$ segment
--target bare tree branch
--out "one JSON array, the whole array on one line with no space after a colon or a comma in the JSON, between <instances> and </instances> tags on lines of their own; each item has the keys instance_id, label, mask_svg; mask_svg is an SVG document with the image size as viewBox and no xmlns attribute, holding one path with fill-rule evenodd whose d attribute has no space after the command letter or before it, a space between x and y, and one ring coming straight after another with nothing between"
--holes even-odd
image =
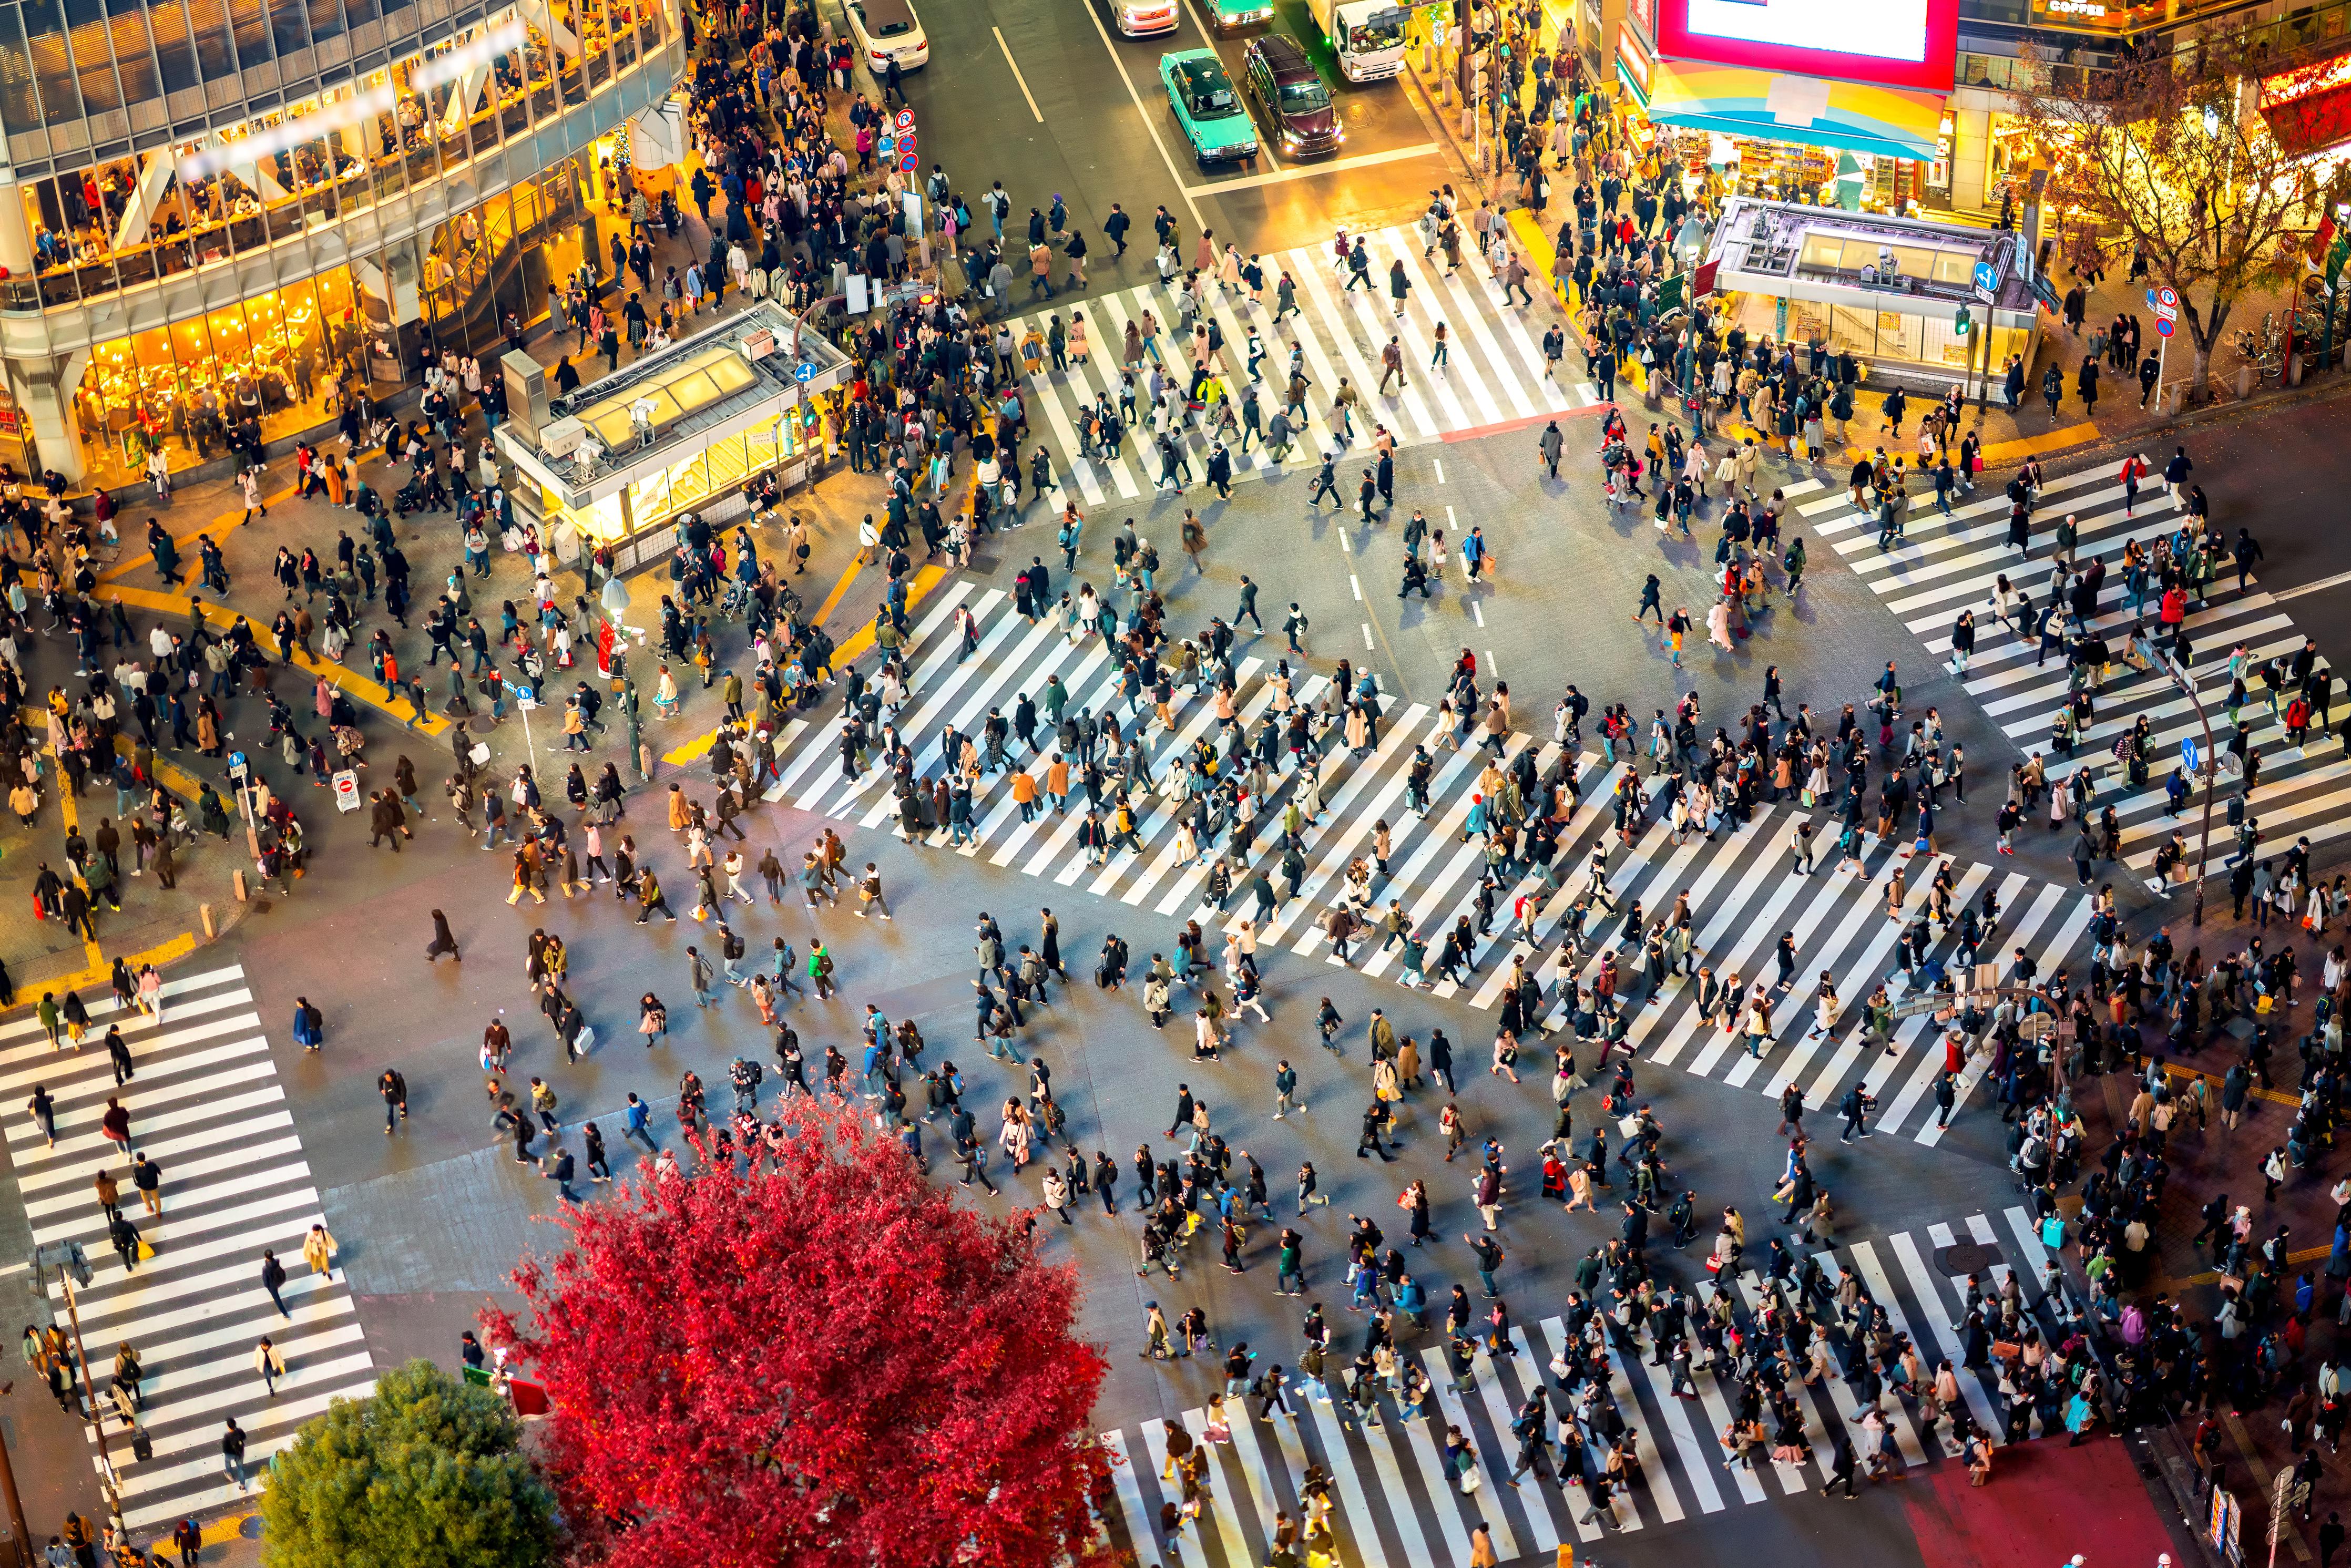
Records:
<instances>
[{"instance_id":1,"label":"bare tree branch","mask_svg":"<svg viewBox=\"0 0 2351 1568\"><path fill-rule=\"evenodd\" d=\"M2044 68L2032 70L2015 97L2037 154L2049 168L2044 212L2070 225L2127 243L2179 297L2181 319L2195 353L2194 389L2199 394L2209 374L2210 356L2235 306L2250 292L2286 282L2302 265L2302 238L2351 186L2340 167L2320 177L2305 161L2280 145L2258 108L2263 62L2245 32L2217 26L2179 41L2175 47L2123 58L2112 70L2062 76Z\"/></svg>"}]
</instances>

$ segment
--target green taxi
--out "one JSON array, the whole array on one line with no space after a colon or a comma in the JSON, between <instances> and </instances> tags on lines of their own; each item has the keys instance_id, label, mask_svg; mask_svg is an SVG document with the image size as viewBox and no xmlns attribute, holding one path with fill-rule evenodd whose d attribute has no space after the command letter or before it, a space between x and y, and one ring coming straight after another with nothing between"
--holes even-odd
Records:
<instances>
[{"instance_id":1,"label":"green taxi","mask_svg":"<svg viewBox=\"0 0 2351 1568\"><path fill-rule=\"evenodd\" d=\"M1259 149L1256 127L1216 53L1201 48L1161 56L1160 75L1177 122L1197 159L1203 163L1255 159Z\"/></svg>"},{"instance_id":2,"label":"green taxi","mask_svg":"<svg viewBox=\"0 0 2351 1568\"><path fill-rule=\"evenodd\" d=\"M1210 0L1210 22L1215 31L1221 35L1234 33L1249 26L1271 21L1275 14L1271 0Z\"/></svg>"}]
</instances>

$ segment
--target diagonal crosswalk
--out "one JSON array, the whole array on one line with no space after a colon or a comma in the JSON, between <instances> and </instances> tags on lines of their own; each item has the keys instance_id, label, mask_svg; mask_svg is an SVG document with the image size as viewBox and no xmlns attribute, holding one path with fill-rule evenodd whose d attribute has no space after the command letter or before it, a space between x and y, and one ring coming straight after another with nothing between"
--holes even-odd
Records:
<instances>
[{"instance_id":1,"label":"diagonal crosswalk","mask_svg":"<svg viewBox=\"0 0 2351 1568\"><path fill-rule=\"evenodd\" d=\"M1395 900L1429 941L1433 995L1493 1012L1501 1009L1519 967L1543 986L1547 1025L1570 1021L1555 964L1562 919L1589 886L1592 849L1617 838L1610 806L1621 768L1598 751L1577 752L1572 797L1561 774L1549 812L1562 822L1552 882L1522 865L1498 874L1490 919L1479 930L1486 844L1467 831L1473 796L1524 757L1539 784L1569 761L1561 744L1515 734L1498 755L1458 748L1426 704L1388 703L1378 735L1358 754L1334 737L1320 773L1324 816L1307 835L1299 896L1279 900L1270 915L1238 892L1220 908L1208 895L1209 863L1223 841L1196 835L1201 855L1178 861L1178 821L1190 810L1169 792L1187 750L1220 731L1212 693L1177 693L1171 729L1152 725L1143 740L1154 786L1135 795L1136 841L1093 863L1076 842L1088 801L1077 788L1064 814L1040 800L1033 821L1022 821L1007 769L985 775L974 793L972 840L951 852L1226 934L1337 965L1323 921L1384 821L1394 835L1387 873L1369 889L1373 916ZM1611 854L1604 875L1614 911L1593 907L1580 977L1589 982L1608 946L1629 974L1642 956L1627 927L1634 904L1654 917L1687 893L1697 927L1696 959L1723 978L1763 979L1781 934L1793 934L1800 961L1793 990L1775 1002L1776 1032L1761 1050L1701 1016L1694 978L1676 976L1628 997L1626 1037L1646 1059L1774 1097L1801 1082L1812 1105L1832 1104L1858 1078L1882 1102L1882 1127L1936 1142L1931 1091L1945 1064L1941 1038L1924 1017L1903 1022L1886 1042L1864 1038L1862 1000L1892 969L1902 927L1928 906L1932 875L1902 844L1871 844L1861 874L1822 867L1795 875L1787 841L1801 814L1789 800L1760 806L1749 823L1677 835L1646 779L1652 818ZM1100 640L1071 642L1053 622L1031 629L1001 592L959 582L917 622L903 657L912 677L897 724L924 776L935 775L946 726L966 736L1060 677L1070 695L1070 710L1133 724L1137 712L1120 693L1121 672ZM2087 895L2010 871L1943 860L1953 882L1953 908L1997 906L1980 949L1984 962L2027 950L2044 975L2077 958L2095 911ZM766 799L871 828L896 823L884 767L845 775L831 725L794 718L782 732ZM1249 735L1277 715L1280 655L1236 650L1234 715ZM1284 805L1302 789L1297 768L1284 768L1259 808L1259 860L1281 892L1270 849ZM1456 979L1436 972L1437 938L1464 917L1477 933L1469 970ZM1364 976L1404 983L1403 946L1370 939L1351 955ZM1820 972L1831 973L1844 1016L1818 1032L1812 998ZM1426 814L1411 811L1408 784L1417 751L1431 763ZM1311 706L1328 692L1326 677L1297 672L1290 699ZM1513 928L1511 913L1522 894L1539 906L1532 942ZM966 659L956 616L968 606L979 625L979 650ZM1958 949L1954 928L1936 929L1929 957L1947 961ZM1042 780L1045 756L1021 757L1017 738L1008 749ZM1888 913L1895 877L1905 884L1900 922ZM924 841L945 852L950 836L940 829ZM1134 937L1138 954L1164 944Z\"/></svg>"},{"instance_id":2,"label":"diagonal crosswalk","mask_svg":"<svg viewBox=\"0 0 2351 1568\"><path fill-rule=\"evenodd\" d=\"M2072 558L2081 567L2101 557L2108 567L2092 630L2106 638L2118 657L2138 616L2123 583L2122 555L2128 541L2148 548L2189 524L2159 482L2145 485L2133 504L2113 467L2102 466L2050 479L2038 498L2029 559L2007 544L2009 501L1998 491L1967 498L1946 520L1934 507L1931 488L1914 497L1904 542L1881 551L1874 516L1855 512L1846 492L1812 480L1785 487L1805 530L1827 541L1938 660L1949 660L1953 625L1963 610L1975 611L1977 645L1962 683L2023 754L2042 753L2053 779L2091 769L2094 815L2111 803L2121 823L2125 862L2144 877L2179 820L2171 817L2163 781L2180 762L2180 742L2204 737L2193 704L2163 672L2116 663L2094 698L2094 716L2064 758L2053 744L2053 720L2073 695L2066 657L2053 646L2044 657L2036 628L2011 625L1994 612L2001 577L2039 609L2046 603L2057 558L2056 529L2071 515L2079 532ZM2270 844L2306 836L2314 845L2351 831L2351 766L2339 739L2317 725L2309 745L2288 747L2280 710L2273 713L2253 672L2264 660L2295 653L2304 638L2278 600L2222 560L2208 600L2191 604L2185 623L2193 649L2192 675L2217 743L2227 747L2231 652L2241 645L2251 659L2244 676L2252 698L2240 709L2260 764L2249 808ZM2145 716L2152 733L2148 784L2136 789L2111 747ZM2158 605L2149 597L2143 619L2154 629ZM2330 674L2329 698L2342 691Z\"/></svg>"},{"instance_id":3,"label":"diagonal crosswalk","mask_svg":"<svg viewBox=\"0 0 2351 1568\"><path fill-rule=\"evenodd\" d=\"M1265 356L1257 371L1265 423L1282 406L1294 343L1310 386L1304 419L1286 466L1311 471L1321 453L1343 444L1366 450L1375 421L1406 446L1499 428L1594 406L1600 400L1574 355L1553 371L1544 359L1541 339L1556 319L1549 305L1507 305L1491 267L1469 246L1458 272L1447 273L1442 253L1424 259L1418 230L1407 225L1366 234L1374 287L1350 291L1322 248L1303 248L1264 255L1267 286L1261 301L1209 283L1207 313L1223 335L1222 363L1210 365L1236 396L1249 377L1249 336L1256 329ZM1025 377L1030 425L1053 452L1055 472L1089 506L1150 497L1158 484L1149 382L1155 369L1189 388L1192 335L1179 327L1178 289L1154 283L1109 293L1069 297L1008 320L1015 340L1084 318L1089 356ZM1115 405L1130 392L1136 407L1115 457L1079 439L1084 410L1106 394ZM1362 396L1348 444L1333 429L1332 399L1343 378ZM1245 455L1233 441L1235 478L1270 474L1283 468L1256 442ZM1391 337L1397 339L1406 370L1401 385L1383 393L1382 355ZM1395 316L1386 283L1390 263L1400 258L1411 283L1402 317ZM1277 281L1285 271L1295 284L1296 312L1276 319ZM1196 476L1209 434L1194 418L1185 427ZM1143 346L1140 359L1128 362L1124 339L1131 324ZM1431 367L1441 329L1447 362Z\"/></svg>"},{"instance_id":4,"label":"diagonal crosswalk","mask_svg":"<svg viewBox=\"0 0 2351 1568\"><path fill-rule=\"evenodd\" d=\"M29 1115L5 1123L9 1162L37 1245L79 1242L93 1275L77 1297L81 1333L102 1397L118 1345L133 1345L143 1366L141 1424L152 1444L152 1458L134 1460L120 1421L108 1421L126 1522L137 1531L234 1500L242 1494L223 1474L218 1440L230 1416L248 1434L247 1474L258 1488L271 1457L336 1398L366 1396L374 1385L372 1363L346 1280L312 1273L301 1257L304 1237L324 1214L243 967L234 964L167 980L158 1018L119 1008L111 997L87 999L94 1026L78 1051L54 1051L31 1019L0 1028L0 1101L20 1105L41 1089L56 1103L57 1146L52 1150ZM99 1129L110 1096L131 1113L131 1147L161 1168L161 1216L146 1213L131 1182L129 1159ZM154 1254L128 1272L112 1247L92 1179L103 1168L120 1183L121 1207ZM266 1334L284 1356L287 1369L272 1397L255 1369L256 1344ZM287 1273L283 1317L261 1283L262 1249L274 1249ZM132 1056L133 1077L118 1086L102 1036L118 1024ZM63 1286L51 1284L52 1309L64 1321Z\"/></svg>"},{"instance_id":5,"label":"diagonal crosswalk","mask_svg":"<svg viewBox=\"0 0 2351 1568\"><path fill-rule=\"evenodd\" d=\"M1117 1504L1113 1531L1145 1561L1205 1561L1209 1568L1250 1568L1268 1560L1279 1514L1301 1521L1309 1465L1330 1477L1341 1562L1367 1568L1466 1568L1471 1530L1483 1523L1501 1561L1551 1562L1562 1544L1581 1546L1604 1536L1579 1483L1560 1484L1555 1465L1537 1468L1512 1489L1513 1418L1538 1386L1552 1385L1554 1411L1570 1405L1548 1370L1572 1348L1569 1321L1556 1316L1513 1330L1512 1356L1479 1355L1467 1392L1457 1392L1438 1348L1405 1345L1432 1380L1426 1418L1405 1419L1391 1390L1368 1421L1343 1399L1317 1398L1293 1382L1281 1410L1259 1419L1259 1402L1228 1396L1228 1440L1209 1442L1207 1407L1186 1409L1177 1420L1211 1456L1204 1505L1176 1546L1160 1528L1161 1508L1182 1495L1170 1475L1165 1427L1155 1420L1103 1433ZM1826 1484L1835 1428L1865 1448L1855 1413L1862 1401L1851 1383L1793 1381L1813 1456L1803 1464L1759 1457L1754 1469L1741 1467L1719 1442L1740 1396L1730 1366L1694 1370L1695 1399L1674 1395L1669 1371L1647 1343L1606 1344L1609 1398L1631 1431L1640 1479L1613 1503L1616 1525L1627 1534L1802 1493ZM1994 1367L1970 1367L1954 1322L1965 1316L1969 1274L1991 1293L2014 1270L2026 1312L2049 1343L2064 1337L2068 1308L2045 1298L2042 1283L2048 1253L2026 1208L2013 1206L1816 1251L1823 1283L1813 1303L1842 1366L1853 1326L1823 1299L1844 1271L1931 1366L1950 1360L1972 1421L1999 1443L2009 1427ZM1906 1474L1958 1465L1960 1449L1946 1422L1927 1432L1915 1403L1890 1389L1882 1404ZM1733 1306L1744 1331L1765 1306L1793 1304L1792 1286L1748 1270L1737 1282ZM1471 1439L1480 1482L1467 1493L1443 1457L1447 1426ZM1585 1443L1593 1469L1604 1461L1606 1443L1573 1418L1555 1418L1547 1429L1558 1443Z\"/></svg>"}]
</instances>

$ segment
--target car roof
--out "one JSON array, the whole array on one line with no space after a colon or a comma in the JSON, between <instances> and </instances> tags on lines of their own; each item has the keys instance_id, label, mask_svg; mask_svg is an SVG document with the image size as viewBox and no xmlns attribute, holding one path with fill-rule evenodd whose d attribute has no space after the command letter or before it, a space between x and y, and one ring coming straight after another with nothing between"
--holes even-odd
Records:
<instances>
[{"instance_id":1,"label":"car roof","mask_svg":"<svg viewBox=\"0 0 2351 1568\"><path fill-rule=\"evenodd\" d=\"M1252 46L1279 82L1315 77L1317 73L1302 47L1291 37L1276 34L1259 37Z\"/></svg>"},{"instance_id":2,"label":"car roof","mask_svg":"<svg viewBox=\"0 0 2351 1568\"><path fill-rule=\"evenodd\" d=\"M1218 57L1210 50L1195 50L1166 56L1165 60L1185 80L1189 89L1196 91L1218 88L1230 89L1230 80Z\"/></svg>"},{"instance_id":3,"label":"car roof","mask_svg":"<svg viewBox=\"0 0 2351 1568\"><path fill-rule=\"evenodd\" d=\"M920 26L909 0L862 0L862 9L867 21L877 26L898 23Z\"/></svg>"}]
</instances>

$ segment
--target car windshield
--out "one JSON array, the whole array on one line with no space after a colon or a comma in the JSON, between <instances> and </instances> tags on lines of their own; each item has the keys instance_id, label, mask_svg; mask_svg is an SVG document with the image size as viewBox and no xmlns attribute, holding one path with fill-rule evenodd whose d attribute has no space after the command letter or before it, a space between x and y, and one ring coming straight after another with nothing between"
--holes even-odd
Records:
<instances>
[{"instance_id":1,"label":"car windshield","mask_svg":"<svg viewBox=\"0 0 2351 1568\"><path fill-rule=\"evenodd\" d=\"M876 38L885 38L898 37L913 31L914 26L911 12L895 6L879 6L869 12L865 6L859 6L859 14L870 36Z\"/></svg>"},{"instance_id":2,"label":"car windshield","mask_svg":"<svg viewBox=\"0 0 2351 1568\"><path fill-rule=\"evenodd\" d=\"M1353 53L1365 53L1401 46L1405 37L1405 23L1401 13L1387 13L1349 29L1349 48Z\"/></svg>"},{"instance_id":3,"label":"car windshield","mask_svg":"<svg viewBox=\"0 0 2351 1568\"><path fill-rule=\"evenodd\" d=\"M1228 87L1206 87L1196 90L1194 99L1196 112L1203 114L1224 114L1232 112L1236 107L1234 96Z\"/></svg>"},{"instance_id":4,"label":"car windshield","mask_svg":"<svg viewBox=\"0 0 2351 1568\"><path fill-rule=\"evenodd\" d=\"M1328 108L1331 101L1325 89L1319 80L1281 83L1279 91L1280 108L1292 113L1313 111Z\"/></svg>"}]
</instances>

